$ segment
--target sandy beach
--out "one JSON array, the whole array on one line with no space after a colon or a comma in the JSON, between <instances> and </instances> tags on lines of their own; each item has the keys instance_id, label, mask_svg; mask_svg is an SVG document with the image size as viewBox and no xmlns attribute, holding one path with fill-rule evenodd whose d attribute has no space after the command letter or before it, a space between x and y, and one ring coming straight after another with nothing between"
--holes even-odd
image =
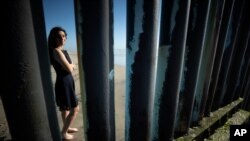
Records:
<instances>
[{"instance_id":1,"label":"sandy beach","mask_svg":"<svg viewBox=\"0 0 250 141\"><path fill-rule=\"evenodd\" d=\"M116 64L114 69L115 71L115 109L116 137L116 141L124 141L125 129L124 131L125 125L125 111L124 107L125 101L125 66L117 65ZM6 118L4 114L2 103L0 98L0 141L6 141L11 139L11 137L9 133L8 126ZM80 85L79 74L77 54L75 53L69 53L70 56L72 60L77 67L74 71L73 75L75 82L76 90L76 94L79 99L79 103L81 107L82 105L81 96ZM80 129L80 131L76 133L74 133L75 138L74 141L84 141L84 133L83 116L82 109L80 106L80 111L76 118L76 119L73 124L72 127L76 127ZM62 122L59 110L57 109L58 120L60 128L62 127ZM55 72L53 68L51 68L52 79L53 83L54 84L56 76Z\"/></svg>"},{"instance_id":2,"label":"sandy beach","mask_svg":"<svg viewBox=\"0 0 250 141\"><path fill-rule=\"evenodd\" d=\"M125 111L124 107L125 101L125 66L117 65L115 65L115 108L116 136L116 141L124 141L125 131L124 133L125 125ZM73 73L74 81L75 79L76 90L76 94L80 101L79 100L80 104L81 107L82 104L81 97L80 85L79 74L77 54L75 53L69 53L70 57L77 67ZM80 132L76 133L75 132L75 137L74 141L84 141L84 132L83 117L82 108L80 107L80 108L80 112L77 117L75 121L72 126L80 129ZM55 80L55 76L56 78L55 72L53 68L51 68L52 77L53 83ZM62 127L62 121L60 116L60 112L58 110L58 117L60 128Z\"/></svg>"}]
</instances>

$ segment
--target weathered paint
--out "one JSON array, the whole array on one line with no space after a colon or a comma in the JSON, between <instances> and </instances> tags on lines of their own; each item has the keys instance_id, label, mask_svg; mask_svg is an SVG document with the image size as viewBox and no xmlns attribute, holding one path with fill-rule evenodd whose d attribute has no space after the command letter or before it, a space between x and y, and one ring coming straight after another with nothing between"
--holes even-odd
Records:
<instances>
[{"instance_id":1,"label":"weathered paint","mask_svg":"<svg viewBox=\"0 0 250 141\"><path fill-rule=\"evenodd\" d=\"M129 39L128 38L133 38L128 41L127 41L126 55L126 91L125 116L125 140L128 141L130 140L129 136L130 122L130 103L131 95L130 97L131 89L130 91L131 83L131 75L133 74L132 65L133 63L134 65L134 58L136 53L139 49L139 39L140 35L143 31L142 26L142 22L134 22L137 21L142 21L143 19L143 1L135 1L133 8L133 9L130 11L134 10L134 11L133 15L132 12L130 13L134 16L134 20L132 17L129 19L127 19L127 29L130 24L134 23L135 24L130 26L132 27L133 26L133 30L131 31L132 37L130 37L127 35L127 40ZM127 7L127 17L129 16L128 9ZM131 4L132 1L127 1L127 5L129 5L128 2L130 2Z\"/></svg>"},{"instance_id":2,"label":"weathered paint","mask_svg":"<svg viewBox=\"0 0 250 141\"><path fill-rule=\"evenodd\" d=\"M169 59L170 51L171 46L170 45L168 46L160 46L158 52L157 72L155 94L154 110L152 111L154 112L153 116L153 120L152 135L154 140L156 140L158 137L158 132L159 125L158 127L159 120L159 116L160 100L162 92L163 85L165 80L165 70L169 69L168 68L168 63L169 62L165 61ZM158 74L162 74L163 75L158 75Z\"/></svg>"},{"instance_id":3,"label":"weathered paint","mask_svg":"<svg viewBox=\"0 0 250 141\"><path fill-rule=\"evenodd\" d=\"M184 60L184 56L186 40L188 20L190 5L190 1L182 0L174 0L170 1L163 1L162 4L161 30L160 37L160 46L158 56L157 75L156 94L154 112L154 118L153 133L152 140L173 140L174 136L174 128L176 120L177 108L179 93L181 86L181 80Z\"/></svg>"},{"instance_id":4,"label":"weathered paint","mask_svg":"<svg viewBox=\"0 0 250 141\"><path fill-rule=\"evenodd\" d=\"M220 23L221 14L220 14L224 4L224 0L220 0L222 1L212 1L211 4L210 8L208 21L207 26L207 30L204 44L204 48L202 56L201 64L199 72L198 80L198 84L195 91L195 96L193 113L192 118L191 125L193 125L197 124L199 120L203 117L203 112L207 98L207 92L206 92L208 84L210 77L210 73L211 61L213 61L213 57L216 46L215 47L216 39L216 34L219 28L219 26L216 22Z\"/></svg>"},{"instance_id":5,"label":"weathered paint","mask_svg":"<svg viewBox=\"0 0 250 141\"><path fill-rule=\"evenodd\" d=\"M162 23L159 27L160 0L151 1L143 0L134 1L130 0L128 6L127 68L126 73L128 82L126 88L126 140L149 140L171 140L178 135L174 133L175 128L183 124L181 110L189 109L185 115L190 116L190 122L199 122L202 117L202 104L205 100L208 106L215 105L215 109L222 106L221 102L228 104L231 98L244 97L243 109L250 110L250 74L249 23L247 19L247 7L249 7L249 1L235 1L232 13L231 19L222 19L223 29L218 33L218 18L220 14L214 16L217 10L223 10L218 8L215 0L211 6L209 1L201 1L209 3L200 13L197 7L192 7L189 15L190 1L179 0L163 1ZM1 96L9 126L13 139L48 140L61 140L60 133L58 127L53 99L50 97L52 92L49 76L48 59L45 47L45 37L44 22L40 22L42 18L41 1L31 2L20 1L14 4L10 2L7 3L7 11L9 15L6 20L9 31L3 34L7 37L4 41L3 53L9 53L3 65L7 67L2 74L11 74L8 79L3 78L3 87L1 87ZM75 4L77 40L82 98L83 115L86 140L100 140L115 141L114 91L113 28L113 0L95 2L75 0ZM187 32L188 17L190 19L189 29L196 30L200 32L191 36L197 40L197 49L193 49L193 45L185 42L190 42ZM218 37L219 33L218 51L216 50L215 64L213 64L214 46ZM207 23L208 16L205 10L214 12ZM161 30L159 50L157 50L158 44L158 30ZM180 129L187 131L189 124L185 121L185 129ZM218 85L214 84L213 79L218 79ZM24 126L29 126L28 130L22 130ZM197 29L198 21L200 26L199 30ZM210 95L210 90L216 91ZM205 108L208 114L210 108ZM229 0L227 4L234 4ZM201 20L199 14L204 15ZM204 42L204 35L206 35L206 42ZM177 105L180 109L177 114ZM196 6L195 0L191 2ZM185 95L188 100L184 102ZM204 95L211 99L205 99ZM229 95L229 101L225 101ZM46 106L50 108L47 112ZM192 92L197 95L190 95ZM224 10L225 14L229 13ZM212 77L211 71L213 67ZM21 118L17 114L21 114Z\"/></svg>"},{"instance_id":6,"label":"weathered paint","mask_svg":"<svg viewBox=\"0 0 250 141\"><path fill-rule=\"evenodd\" d=\"M198 75L201 64L202 55L203 51L204 43L205 36L207 23L209 10L210 10L210 2L209 0L203 1L205 0L195 0L191 2L191 8L190 12L187 39L185 54L185 67L183 70L182 80L182 87L180 93L178 107L178 116L177 120L178 120L175 131L175 134L181 135L187 133L190 126L191 119L194 101L195 91L197 84Z\"/></svg>"},{"instance_id":7,"label":"weathered paint","mask_svg":"<svg viewBox=\"0 0 250 141\"><path fill-rule=\"evenodd\" d=\"M86 118L84 123L86 135L87 140L91 140L113 141L115 140L114 103L114 92L113 88L114 84L113 65L113 56L113 40L113 36L111 31L113 30L113 19L112 8L109 7L112 6L112 1L108 0L98 1L79 1L81 0L75 2L76 14L76 24L78 36L78 44L80 53L82 69L80 74L84 74L84 83L81 85L84 85L86 95L84 103L84 111L86 108L86 116L83 116Z\"/></svg>"},{"instance_id":8,"label":"weathered paint","mask_svg":"<svg viewBox=\"0 0 250 141\"><path fill-rule=\"evenodd\" d=\"M159 40L159 29L160 7L160 0L149 1L145 0L128 0L127 3L127 55L126 78L126 116L125 135L126 141L139 141L137 140L146 141L150 141L151 137L152 115L154 95L155 83L156 65L158 44Z\"/></svg>"}]
</instances>

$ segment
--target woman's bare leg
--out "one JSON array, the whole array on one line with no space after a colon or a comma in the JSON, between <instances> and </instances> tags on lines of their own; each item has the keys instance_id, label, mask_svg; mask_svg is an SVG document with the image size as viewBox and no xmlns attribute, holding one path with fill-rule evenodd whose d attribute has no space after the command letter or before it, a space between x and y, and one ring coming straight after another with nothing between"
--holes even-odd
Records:
<instances>
[{"instance_id":1,"label":"woman's bare leg","mask_svg":"<svg viewBox=\"0 0 250 141\"><path fill-rule=\"evenodd\" d=\"M73 137L74 136L67 133L69 128L76 116L79 111L79 106L78 106L73 109L71 109L66 118L64 121L64 126L63 124L62 132L63 138L68 139L72 139Z\"/></svg>"},{"instance_id":2,"label":"woman's bare leg","mask_svg":"<svg viewBox=\"0 0 250 141\"><path fill-rule=\"evenodd\" d=\"M70 112L71 111L66 110L64 111L62 111L61 114L62 119L63 123L64 125L65 123L65 121ZM73 128L69 127L68 130L69 133L73 132L77 132L80 131L76 128Z\"/></svg>"},{"instance_id":3,"label":"woman's bare leg","mask_svg":"<svg viewBox=\"0 0 250 141\"><path fill-rule=\"evenodd\" d=\"M68 115L70 111L66 110L62 111L61 110L61 115L63 123L65 123L65 120Z\"/></svg>"},{"instance_id":4,"label":"woman's bare leg","mask_svg":"<svg viewBox=\"0 0 250 141\"><path fill-rule=\"evenodd\" d=\"M61 115L63 123L63 127L64 127L66 119L70 112L71 111L65 110L63 111L61 111ZM68 134L67 131L65 134L62 129L62 133L63 139L73 139L73 135Z\"/></svg>"}]
</instances>

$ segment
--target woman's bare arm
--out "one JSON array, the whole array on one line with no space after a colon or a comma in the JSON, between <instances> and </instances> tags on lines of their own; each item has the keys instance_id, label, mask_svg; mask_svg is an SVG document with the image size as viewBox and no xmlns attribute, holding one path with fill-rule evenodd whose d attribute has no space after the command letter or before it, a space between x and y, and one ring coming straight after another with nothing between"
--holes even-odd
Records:
<instances>
[{"instance_id":1,"label":"woman's bare arm","mask_svg":"<svg viewBox=\"0 0 250 141\"><path fill-rule=\"evenodd\" d=\"M54 56L57 61L62 65L63 69L64 69L69 72L71 73L71 71L72 73L75 67L75 65L74 64L70 64L67 60L65 56L61 50L56 48L55 50L54 48Z\"/></svg>"}]
</instances>

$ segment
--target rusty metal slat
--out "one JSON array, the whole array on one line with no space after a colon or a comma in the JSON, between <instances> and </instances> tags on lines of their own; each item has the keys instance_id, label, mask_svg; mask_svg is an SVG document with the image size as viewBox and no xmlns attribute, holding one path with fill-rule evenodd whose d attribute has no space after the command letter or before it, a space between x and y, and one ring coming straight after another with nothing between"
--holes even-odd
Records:
<instances>
[{"instance_id":1,"label":"rusty metal slat","mask_svg":"<svg viewBox=\"0 0 250 141\"><path fill-rule=\"evenodd\" d=\"M152 117L154 97L155 79L156 71L157 53L159 37L160 7L160 0L155 0L151 1L145 0L127 0L127 28L126 67L126 93L125 134L125 141L150 141L151 139Z\"/></svg>"},{"instance_id":2,"label":"rusty metal slat","mask_svg":"<svg viewBox=\"0 0 250 141\"><path fill-rule=\"evenodd\" d=\"M246 52L245 61L243 62L249 62L245 64L247 65L246 70L246 71L243 77L243 82L239 91L239 93L240 97L244 97L244 89L246 89L246 84L248 80L248 75L250 75L249 72L250 74L250 38L248 41L248 47Z\"/></svg>"},{"instance_id":3,"label":"rusty metal slat","mask_svg":"<svg viewBox=\"0 0 250 141\"><path fill-rule=\"evenodd\" d=\"M179 98L177 118L178 119L175 131L175 136L182 135L188 132L190 125L192 113L195 94L195 89L197 85L198 74L201 63L203 49L207 23L208 15L210 8L210 1L208 0L195 0L191 1L191 6L189 20L187 38L185 54L185 69L183 69L182 84L180 93Z\"/></svg>"},{"instance_id":4,"label":"rusty metal slat","mask_svg":"<svg viewBox=\"0 0 250 141\"><path fill-rule=\"evenodd\" d=\"M44 24L44 17L37 13L38 12L42 12L42 1L31 2L29 1L6 1L4 11L7 15L5 19L5 28L9 29L4 31L5 38L4 42L6 42L3 47L1 52L4 57L3 65L6 67L1 72L7 76L1 78L2 83L1 90L1 96L12 140L35 140L39 141L48 140L53 140L51 134L55 128L50 129L50 122L48 118L44 96L44 92L50 92L43 89L47 87L52 91L52 85L43 86L45 77L42 81L42 77L46 73L45 71L41 72L40 71L39 61L44 61L44 69L50 70L48 52L46 55L46 49L44 45L46 42L45 28L40 27L41 33L38 32L33 28L38 26L38 21ZM38 53L43 53L45 60L38 60L43 57L39 57ZM37 6L35 12L32 6ZM45 43L37 45L40 41ZM56 106L51 106L51 111ZM39 48L43 46L43 52ZM53 117L56 120L51 114L50 121ZM46 103L51 105L55 103ZM53 93L48 93L52 95L53 97ZM60 137L56 139L60 139Z\"/></svg>"},{"instance_id":5,"label":"rusty metal slat","mask_svg":"<svg viewBox=\"0 0 250 141\"><path fill-rule=\"evenodd\" d=\"M230 23L231 20L234 3L234 0L229 0L225 2L225 6L224 8L222 20L219 36L217 47L217 49L213 67L211 79L208 92L208 100L206 106L206 110L205 112L207 116L211 111L212 105L213 107L213 102L214 98L215 90L218 80L218 76L220 71L221 64L224 51L227 37L228 35Z\"/></svg>"},{"instance_id":6,"label":"rusty metal slat","mask_svg":"<svg viewBox=\"0 0 250 141\"><path fill-rule=\"evenodd\" d=\"M243 82L241 86L241 88L239 92L240 97L244 98L245 96L245 92L248 87L247 88L248 83L247 85L248 81L248 80L250 76L250 59L249 59L247 64L246 71L243 77Z\"/></svg>"},{"instance_id":7,"label":"rusty metal slat","mask_svg":"<svg viewBox=\"0 0 250 141\"><path fill-rule=\"evenodd\" d=\"M215 97L213 101L213 105L212 110L216 110L219 106L221 106L223 98L224 98L225 86L225 85L227 81L227 77L229 69L232 56L232 54L234 51L234 45L237 37L239 33L239 28L242 10L241 10L243 5L242 4L243 1L235 1L234 6L232 17L232 20L230 24L228 36L225 46L224 52L221 65L220 71L219 73L217 85L215 89Z\"/></svg>"},{"instance_id":8,"label":"rusty metal slat","mask_svg":"<svg viewBox=\"0 0 250 141\"><path fill-rule=\"evenodd\" d=\"M212 73L212 71L214 67L214 61L217 50L217 46L220 33L222 18L224 10L225 0L221 0L216 2L216 9L214 17L215 17L215 21L213 29L214 30L212 35L208 41L206 42L208 46L206 47L208 47L207 51L203 52L208 55L206 56L204 62L208 63L207 64L206 69L204 73L205 73L205 77L203 89L202 91L201 108L199 115L200 119L204 117L202 116L209 116L209 113L207 113L207 108L206 106L211 103L210 102L211 100L208 92L209 90Z\"/></svg>"},{"instance_id":9,"label":"rusty metal slat","mask_svg":"<svg viewBox=\"0 0 250 141\"><path fill-rule=\"evenodd\" d=\"M200 67L198 79L198 84L195 91L195 96L194 105L191 124L192 126L198 124L199 120L203 117L205 106L207 99L207 87L209 83L210 76L210 72L212 67L213 57L215 54L216 43L218 31L220 27L218 24L220 22L221 16L221 11L223 8L224 4L224 0L220 0L222 1L211 1L211 2L208 21L206 29L206 35L202 57L201 65Z\"/></svg>"},{"instance_id":10,"label":"rusty metal slat","mask_svg":"<svg viewBox=\"0 0 250 141\"><path fill-rule=\"evenodd\" d=\"M238 77L235 89L235 92L232 98L233 100L240 97L243 87L244 89L246 78L247 80L247 70L249 69L250 65L250 57L249 59L250 55L250 50L249 45L250 37L249 35L250 31L249 29L248 38L248 39L246 43L245 43L247 47L243 57L240 63L241 63L240 69L239 72L240 73Z\"/></svg>"},{"instance_id":11,"label":"rusty metal slat","mask_svg":"<svg viewBox=\"0 0 250 141\"><path fill-rule=\"evenodd\" d=\"M243 60L244 57L246 52L248 39L250 35L250 23L248 19L248 13L249 3L247 0L244 4L243 10L241 23L239 31L240 33L236 40L235 47L235 49L230 67L230 68L228 76L228 81L226 87L225 95L223 99L223 105L225 105L232 102L233 99L235 94L236 88L238 86L239 82L238 83L241 72Z\"/></svg>"},{"instance_id":12,"label":"rusty metal slat","mask_svg":"<svg viewBox=\"0 0 250 141\"><path fill-rule=\"evenodd\" d=\"M110 24L109 29L110 36L109 39L109 72L111 73L109 73L110 95L110 119L109 117L111 128L111 133L109 134L114 135L110 137L110 141L116 141L116 137L115 120L115 87L115 78L114 61L114 34L110 34L114 32L114 7L113 0L109 0L109 21L110 19L109 24Z\"/></svg>"},{"instance_id":13,"label":"rusty metal slat","mask_svg":"<svg viewBox=\"0 0 250 141\"><path fill-rule=\"evenodd\" d=\"M242 97L244 100L242 106L243 109L250 111L250 103L249 105L250 101L250 69L248 69L248 75L246 80L246 84L242 92Z\"/></svg>"},{"instance_id":14,"label":"rusty metal slat","mask_svg":"<svg viewBox=\"0 0 250 141\"><path fill-rule=\"evenodd\" d=\"M158 57L156 89L154 113L153 140L173 140L174 136L174 131L178 106L178 101L181 84L181 78L183 66L186 41L188 24L188 20L190 8L191 1L181 0L173 0L169 1L162 1L162 10L160 38L160 41Z\"/></svg>"},{"instance_id":15,"label":"rusty metal slat","mask_svg":"<svg viewBox=\"0 0 250 141\"><path fill-rule=\"evenodd\" d=\"M39 63L40 70L41 74L41 78L43 87L44 94L46 105L47 112L52 138L54 140L61 140L61 134L59 125L57 117L57 112L55 103L54 98L54 94L53 85L47 82L52 82L51 73L51 65L49 60L45 61L49 58L49 54L47 47L45 22L43 18L41 17L44 17L43 5L43 1L39 0L37 1L31 1L32 16L34 25L34 30L36 37L36 41Z\"/></svg>"},{"instance_id":16,"label":"rusty metal slat","mask_svg":"<svg viewBox=\"0 0 250 141\"><path fill-rule=\"evenodd\" d=\"M86 132L87 140L95 140L110 141L115 139L115 126L113 121L111 121L114 117L114 103L114 94L112 89L114 84L112 84L114 79L113 64L109 64L113 62L111 55L114 56L110 51L113 45L112 38L113 36L111 31L113 27L112 18L112 14L110 6L112 5L110 0L96 1L83 1L79 0L75 5L76 11L76 27L78 35L78 43L79 47L82 66L84 74L85 93L86 103L84 103L86 108L86 121Z\"/></svg>"}]
</instances>

